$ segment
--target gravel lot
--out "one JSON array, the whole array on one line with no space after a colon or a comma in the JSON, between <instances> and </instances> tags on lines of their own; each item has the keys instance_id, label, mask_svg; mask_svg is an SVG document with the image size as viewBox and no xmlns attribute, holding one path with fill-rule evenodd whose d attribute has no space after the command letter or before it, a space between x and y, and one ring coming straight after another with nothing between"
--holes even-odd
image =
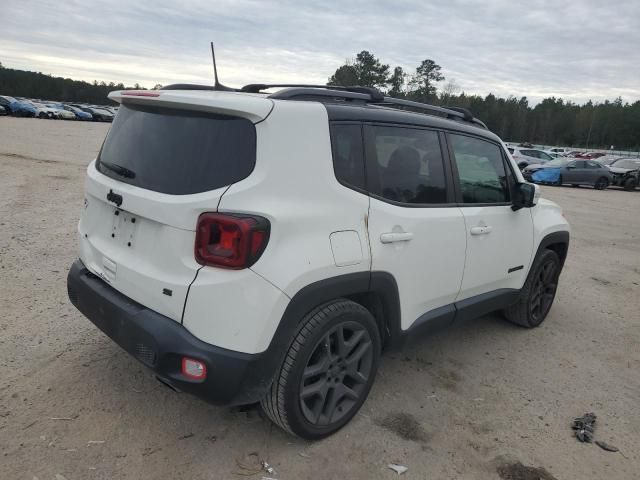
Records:
<instances>
[{"instance_id":1,"label":"gravel lot","mask_svg":"<svg viewBox=\"0 0 640 480\"><path fill-rule=\"evenodd\" d=\"M369 399L351 424L329 439L310 444L285 435L254 411L239 411L211 406L189 396L175 394L151 378L150 372L118 348L67 302L66 271L76 257L75 228L80 209L85 166L97 152L109 125L0 117L0 479L113 479L213 479L244 478L257 458L268 461L277 471L269 477L280 479L392 479L398 475L386 467L390 462L408 466L404 479L491 479L506 478L538 479L538 475L508 477L508 464L519 463L548 470L550 479L638 479L640 463L640 192L544 187L543 195L561 204L573 228L572 242L557 298L545 325L532 331L515 328L494 314L412 343L401 352L386 356ZM623 453L612 453L575 441L569 426L572 418L591 410L598 415L596 438L617 446Z\"/></svg>"}]
</instances>

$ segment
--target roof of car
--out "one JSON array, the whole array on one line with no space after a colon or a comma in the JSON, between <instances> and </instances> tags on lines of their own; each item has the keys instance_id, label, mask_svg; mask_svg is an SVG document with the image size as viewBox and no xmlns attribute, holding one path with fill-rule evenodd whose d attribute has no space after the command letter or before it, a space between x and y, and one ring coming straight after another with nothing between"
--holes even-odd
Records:
<instances>
[{"instance_id":1,"label":"roof of car","mask_svg":"<svg viewBox=\"0 0 640 480\"><path fill-rule=\"evenodd\" d=\"M337 121L352 121L375 122L420 126L456 131L481 136L496 142L501 142L500 138L490 131L470 123L427 114L419 113L374 105L362 104L349 104L322 102L327 110L330 120Z\"/></svg>"}]
</instances>

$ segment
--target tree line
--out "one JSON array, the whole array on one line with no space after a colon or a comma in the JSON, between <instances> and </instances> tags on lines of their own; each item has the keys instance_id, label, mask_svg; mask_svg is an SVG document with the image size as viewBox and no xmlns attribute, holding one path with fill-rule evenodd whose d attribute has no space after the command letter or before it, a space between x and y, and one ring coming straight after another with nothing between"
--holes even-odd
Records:
<instances>
[{"instance_id":1,"label":"tree line","mask_svg":"<svg viewBox=\"0 0 640 480\"><path fill-rule=\"evenodd\" d=\"M628 103L619 98L598 103L589 101L581 105L555 97L547 98L534 106L530 105L527 97L513 97L501 98L491 94L484 97L463 92L453 79L446 82L441 67L433 59L425 59L412 71L408 72L399 66L393 68L383 63L373 54L365 50L348 60L328 78L327 84L347 86L353 85L375 87L391 96L444 106L455 106L467 108L478 118L484 121L489 128L505 140L522 141L547 145L572 146L579 148L608 148L613 145L618 150L640 150L640 101ZM51 76L42 73L4 68L0 62L0 94L50 100L97 104L109 103L107 96L110 91L133 88L144 89L138 84L128 87L121 83L89 82Z\"/></svg>"},{"instance_id":2,"label":"tree line","mask_svg":"<svg viewBox=\"0 0 640 480\"><path fill-rule=\"evenodd\" d=\"M6 68L0 62L0 95L15 96L37 99L102 105L114 103L107 98L108 93L115 90L134 89L145 89L137 83L133 86L126 87L123 83L109 83L94 81L93 83L48 75L42 73ZM153 88L160 88L160 84Z\"/></svg>"},{"instance_id":3,"label":"tree line","mask_svg":"<svg viewBox=\"0 0 640 480\"><path fill-rule=\"evenodd\" d=\"M505 140L525 141L537 144L609 149L612 145L617 150L640 150L640 101L628 103L619 98L598 103L589 101L581 105L555 97L546 98L533 107L526 97L517 97L500 98L490 94L484 97L465 94L453 79L444 84L445 79L439 64L430 59L425 59L411 72L406 72L399 66L392 68L367 51L362 51L337 69L328 79L328 84L346 86L352 85L376 87L390 96L442 106L454 106L466 108L487 124L488 128Z\"/></svg>"}]
</instances>

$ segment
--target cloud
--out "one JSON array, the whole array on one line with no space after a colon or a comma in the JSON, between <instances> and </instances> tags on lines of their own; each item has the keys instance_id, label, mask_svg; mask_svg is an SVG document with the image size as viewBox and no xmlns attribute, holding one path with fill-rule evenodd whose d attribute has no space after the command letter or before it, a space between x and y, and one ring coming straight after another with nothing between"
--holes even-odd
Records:
<instances>
[{"instance_id":1,"label":"cloud","mask_svg":"<svg viewBox=\"0 0 640 480\"><path fill-rule=\"evenodd\" d=\"M640 99L638 48L640 41L640 4L635 0L617 0L615 7L598 1L583 0L531 1L484 0L416 1L313 1L199 0L139 2L133 3L123 0L97 1L3 0L3 28L0 32L0 60L5 66L39 71L67 77L149 85L182 82L211 83L211 72L208 41L215 41L221 79L227 84L238 85L255 82L291 82L324 83L338 66L361 50L368 49L390 66L400 65L410 72L426 57L442 65L446 78L453 79L468 93L525 96L534 101L553 95L576 101L612 99L619 96L629 101Z\"/></svg>"}]
</instances>

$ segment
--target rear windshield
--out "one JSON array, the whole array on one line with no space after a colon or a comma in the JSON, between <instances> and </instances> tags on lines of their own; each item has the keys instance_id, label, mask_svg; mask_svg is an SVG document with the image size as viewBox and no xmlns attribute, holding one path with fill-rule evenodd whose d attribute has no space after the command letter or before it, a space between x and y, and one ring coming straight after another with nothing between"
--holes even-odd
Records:
<instances>
[{"instance_id":1,"label":"rear windshield","mask_svg":"<svg viewBox=\"0 0 640 480\"><path fill-rule=\"evenodd\" d=\"M153 191L177 195L200 193L229 185L247 177L254 168L256 155L256 135L254 126L248 119L197 112L153 107L123 105L116 116L97 160L96 167L101 173L120 181Z\"/></svg>"}]
</instances>

